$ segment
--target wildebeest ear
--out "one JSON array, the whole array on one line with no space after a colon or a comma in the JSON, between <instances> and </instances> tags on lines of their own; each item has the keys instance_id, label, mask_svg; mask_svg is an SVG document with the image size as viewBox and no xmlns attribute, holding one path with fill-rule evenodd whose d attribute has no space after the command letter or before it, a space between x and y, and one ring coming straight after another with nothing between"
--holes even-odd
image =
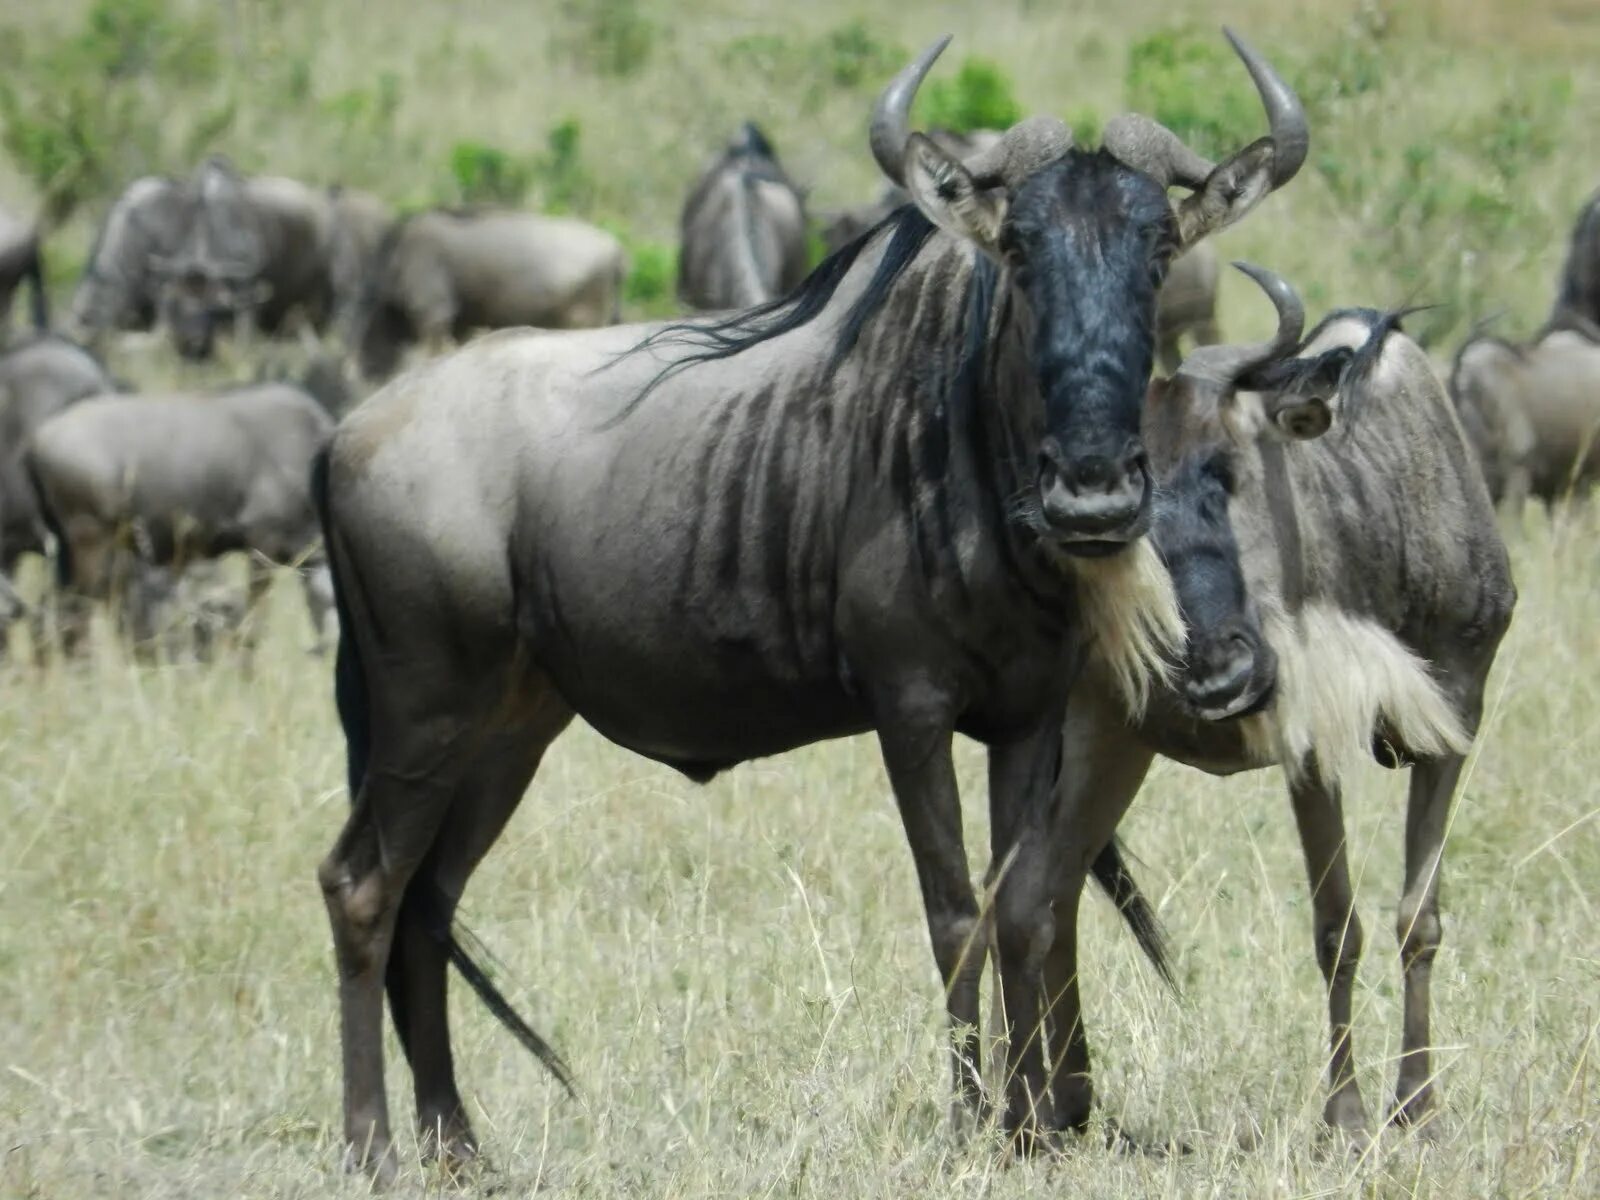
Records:
<instances>
[{"instance_id":1,"label":"wildebeest ear","mask_svg":"<svg viewBox=\"0 0 1600 1200\"><path fill-rule=\"evenodd\" d=\"M983 189L962 163L921 133L913 133L908 140L904 160L904 172L906 188L917 208L936 226L975 243L988 254L995 255L1006 210L1004 189Z\"/></svg>"},{"instance_id":2,"label":"wildebeest ear","mask_svg":"<svg viewBox=\"0 0 1600 1200\"><path fill-rule=\"evenodd\" d=\"M1180 245L1187 248L1210 234L1237 222L1259 203L1272 189L1274 146L1271 138L1262 138L1251 144L1215 168L1198 189L1180 203L1178 213Z\"/></svg>"},{"instance_id":3,"label":"wildebeest ear","mask_svg":"<svg viewBox=\"0 0 1600 1200\"><path fill-rule=\"evenodd\" d=\"M1312 440L1325 434L1334 422L1332 408L1327 398L1320 395L1287 395L1270 399L1265 406L1270 417L1270 428L1282 437L1291 440Z\"/></svg>"}]
</instances>

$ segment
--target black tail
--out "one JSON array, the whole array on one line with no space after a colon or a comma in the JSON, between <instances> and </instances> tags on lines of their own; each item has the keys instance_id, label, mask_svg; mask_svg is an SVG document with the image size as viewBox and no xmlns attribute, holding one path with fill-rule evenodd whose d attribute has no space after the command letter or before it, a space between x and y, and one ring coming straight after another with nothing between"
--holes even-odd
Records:
<instances>
[{"instance_id":1,"label":"black tail","mask_svg":"<svg viewBox=\"0 0 1600 1200\"><path fill-rule=\"evenodd\" d=\"M1114 837L1094 860L1091 868L1095 879L1117 908L1145 955L1174 994L1180 991L1171 966L1167 934L1127 867L1119 840Z\"/></svg>"},{"instance_id":2,"label":"black tail","mask_svg":"<svg viewBox=\"0 0 1600 1200\"><path fill-rule=\"evenodd\" d=\"M57 587L65 590L72 586L75 574L70 543L66 537L58 516L49 502L47 494L40 479L32 450L24 450L22 458L24 467L40 519L55 543L55 572Z\"/></svg>"},{"instance_id":3,"label":"black tail","mask_svg":"<svg viewBox=\"0 0 1600 1200\"><path fill-rule=\"evenodd\" d=\"M36 246L24 274L31 288L31 312L33 325L36 331L43 333L49 329L49 305L42 268L42 252Z\"/></svg>"},{"instance_id":4,"label":"black tail","mask_svg":"<svg viewBox=\"0 0 1600 1200\"><path fill-rule=\"evenodd\" d=\"M331 519L328 484L328 455L326 447L312 460L311 493L322 530L340 627L335 666L335 700L347 744L347 773L352 802L365 781L370 757L370 700L355 638L350 606ZM415 880L408 890L408 901L418 906L429 934L445 946L450 961L490 1011L558 1080L571 1097L575 1095L571 1072L560 1056L515 1010L463 942L471 943L481 957L488 957L478 939L459 922L448 917L454 905L434 885Z\"/></svg>"}]
</instances>

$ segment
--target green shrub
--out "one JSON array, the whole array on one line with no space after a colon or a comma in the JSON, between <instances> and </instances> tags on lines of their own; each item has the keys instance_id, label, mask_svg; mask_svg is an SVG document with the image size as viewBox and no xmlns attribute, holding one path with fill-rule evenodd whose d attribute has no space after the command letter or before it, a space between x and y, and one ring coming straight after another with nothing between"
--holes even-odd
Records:
<instances>
[{"instance_id":1,"label":"green shrub","mask_svg":"<svg viewBox=\"0 0 1600 1200\"><path fill-rule=\"evenodd\" d=\"M630 260L629 271L623 284L623 300L631 308L646 316L666 315L675 310L675 296L677 251L673 246L651 242L631 242L624 237Z\"/></svg>"},{"instance_id":2,"label":"green shrub","mask_svg":"<svg viewBox=\"0 0 1600 1200\"><path fill-rule=\"evenodd\" d=\"M575 57L601 76L624 77L634 74L648 62L658 36L657 25L641 14L639 0L569 0L564 11L571 31L552 43L558 54Z\"/></svg>"},{"instance_id":3,"label":"green shrub","mask_svg":"<svg viewBox=\"0 0 1600 1200\"><path fill-rule=\"evenodd\" d=\"M545 151L533 158L530 172L542 209L555 212L584 211L593 204L595 185L581 159L581 126L575 118L565 118L547 132Z\"/></svg>"},{"instance_id":4,"label":"green shrub","mask_svg":"<svg viewBox=\"0 0 1600 1200\"><path fill-rule=\"evenodd\" d=\"M1183 25L1159 30L1133 44L1128 51L1124 80L1127 107L1160 121L1200 153L1216 159L1248 143L1264 131L1259 100L1228 45L1211 31Z\"/></svg>"},{"instance_id":5,"label":"green shrub","mask_svg":"<svg viewBox=\"0 0 1600 1200\"><path fill-rule=\"evenodd\" d=\"M903 54L899 48L876 38L861 19L828 30L819 40L817 57L821 71L833 85L843 88L854 88L866 85L881 87L902 65Z\"/></svg>"},{"instance_id":6,"label":"green shrub","mask_svg":"<svg viewBox=\"0 0 1600 1200\"><path fill-rule=\"evenodd\" d=\"M1010 82L1001 69L991 62L976 58L966 58L954 78L930 81L920 102L921 122L926 127L943 127L956 132L967 132L978 129L1006 129L1021 119L1022 111L1014 96Z\"/></svg>"},{"instance_id":7,"label":"green shrub","mask_svg":"<svg viewBox=\"0 0 1600 1200\"><path fill-rule=\"evenodd\" d=\"M531 173L529 165L500 149L479 142L463 141L455 144L450 151L449 168L459 202L470 204L482 203L519 204L528 191Z\"/></svg>"}]
</instances>

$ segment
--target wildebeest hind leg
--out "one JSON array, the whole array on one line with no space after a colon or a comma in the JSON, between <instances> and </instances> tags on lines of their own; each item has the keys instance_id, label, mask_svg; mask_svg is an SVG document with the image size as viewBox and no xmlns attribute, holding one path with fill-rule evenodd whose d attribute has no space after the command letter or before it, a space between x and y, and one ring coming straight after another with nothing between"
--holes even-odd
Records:
<instances>
[{"instance_id":1,"label":"wildebeest hind leg","mask_svg":"<svg viewBox=\"0 0 1600 1200\"><path fill-rule=\"evenodd\" d=\"M386 981L392 1014L413 1074L419 1135L424 1156L458 1164L476 1156L476 1142L455 1082L446 1008L447 941L454 912L471 874L501 833L526 791L546 747L570 722L571 712L549 687L536 690L537 699L514 728L495 737L480 756L473 771L460 786L426 859L410 882L401 905Z\"/></svg>"},{"instance_id":2,"label":"wildebeest hind leg","mask_svg":"<svg viewBox=\"0 0 1600 1200\"><path fill-rule=\"evenodd\" d=\"M1402 1048L1393 1121L1418 1126L1431 1115L1434 1105L1434 1089L1430 1063L1430 972L1442 937L1438 902L1443 846L1451 803L1465 760L1461 755L1449 755L1441 758L1420 760L1411 770L1405 844L1405 881L1397 916L1396 930L1404 974L1404 1007Z\"/></svg>"},{"instance_id":3,"label":"wildebeest hind leg","mask_svg":"<svg viewBox=\"0 0 1600 1200\"><path fill-rule=\"evenodd\" d=\"M1354 907L1354 897L1348 869L1346 835L1339 787L1321 782L1314 765L1291 785L1291 800L1299 832L1312 898L1316 957L1327 987L1330 1039L1328 1079L1330 1089L1323 1116L1328 1127L1348 1135L1354 1149L1364 1149L1369 1142L1368 1119L1353 1070L1351 1030L1353 986L1363 945L1363 931Z\"/></svg>"},{"instance_id":4,"label":"wildebeest hind leg","mask_svg":"<svg viewBox=\"0 0 1600 1200\"><path fill-rule=\"evenodd\" d=\"M979 988L987 950L964 845L959 796L951 752L952 727L942 722L899 718L879 726L881 750L914 859L935 958L944 985L952 1040L953 1074L958 1103L953 1115L959 1123L965 1113L983 1117L979 1037Z\"/></svg>"}]
</instances>

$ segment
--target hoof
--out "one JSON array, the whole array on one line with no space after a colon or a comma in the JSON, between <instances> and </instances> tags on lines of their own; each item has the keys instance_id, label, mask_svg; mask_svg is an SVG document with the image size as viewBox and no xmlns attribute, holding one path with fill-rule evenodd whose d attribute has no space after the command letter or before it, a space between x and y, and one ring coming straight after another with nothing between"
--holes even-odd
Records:
<instances>
[{"instance_id":1,"label":"hoof","mask_svg":"<svg viewBox=\"0 0 1600 1200\"><path fill-rule=\"evenodd\" d=\"M375 1143L358 1148L355 1144L347 1144L343 1161L347 1174L368 1176L375 1191L386 1189L394 1184L398 1171L396 1157L391 1146L387 1142Z\"/></svg>"}]
</instances>

